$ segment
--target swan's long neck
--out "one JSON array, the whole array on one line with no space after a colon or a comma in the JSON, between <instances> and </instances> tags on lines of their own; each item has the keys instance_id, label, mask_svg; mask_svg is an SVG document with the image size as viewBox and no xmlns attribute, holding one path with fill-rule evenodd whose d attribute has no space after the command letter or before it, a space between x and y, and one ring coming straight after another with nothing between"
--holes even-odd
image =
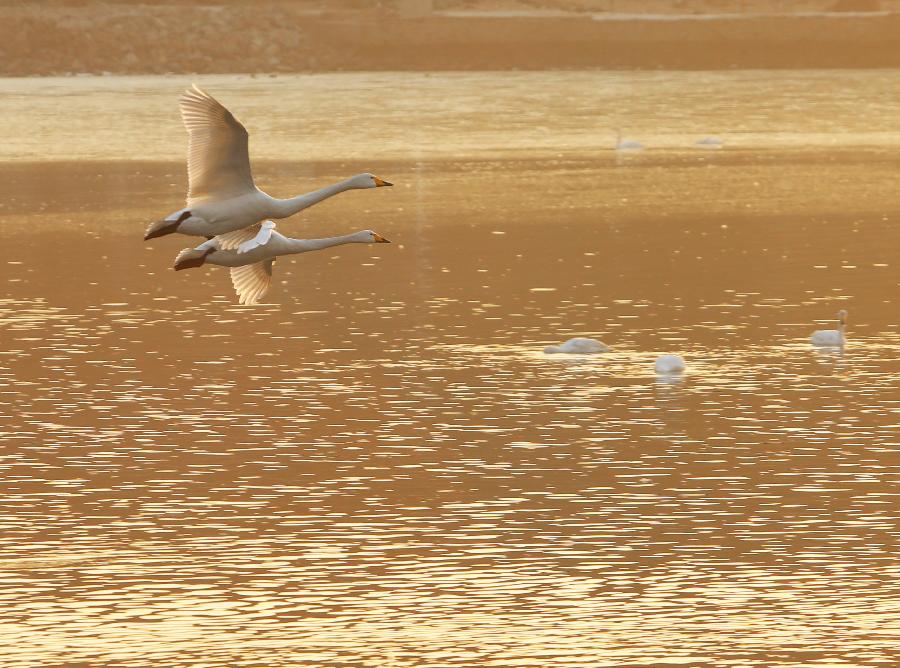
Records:
<instances>
[{"instance_id":1,"label":"swan's long neck","mask_svg":"<svg viewBox=\"0 0 900 668\"><path fill-rule=\"evenodd\" d=\"M320 250L335 246L352 243L364 243L365 241L360 238L358 233L335 237L316 239L290 239L290 254Z\"/></svg>"},{"instance_id":2,"label":"swan's long neck","mask_svg":"<svg viewBox=\"0 0 900 668\"><path fill-rule=\"evenodd\" d=\"M340 193L353 188L351 178L343 181L333 184L306 194L287 199L274 199L272 218L285 218L326 199Z\"/></svg>"}]
</instances>

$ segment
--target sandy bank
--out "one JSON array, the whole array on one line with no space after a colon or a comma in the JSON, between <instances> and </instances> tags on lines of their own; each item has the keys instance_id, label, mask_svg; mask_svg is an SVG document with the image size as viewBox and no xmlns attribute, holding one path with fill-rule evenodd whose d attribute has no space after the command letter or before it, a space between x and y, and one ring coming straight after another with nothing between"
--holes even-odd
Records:
<instances>
[{"instance_id":1,"label":"sandy bank","mask_svg":"<svg viewBox=\"0 0 900 668\"><path fill-rule=\"evenodd\" d=\"M579 67L714 69L736 67L900 67L900 13L761 15L724 15L651 18L644 16L450 12L421 17L403 17L387 11L329 12L275 3L249 5L207 6L163 5L0 6L0 74L14 76L71 73L196 73L374 70L541 69Z\"/></svg>"}]
</instances>

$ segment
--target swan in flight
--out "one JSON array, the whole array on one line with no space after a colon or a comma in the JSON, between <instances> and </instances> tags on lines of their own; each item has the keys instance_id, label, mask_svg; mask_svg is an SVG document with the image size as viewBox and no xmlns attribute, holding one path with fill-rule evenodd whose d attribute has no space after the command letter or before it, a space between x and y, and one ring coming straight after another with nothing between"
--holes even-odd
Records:
<instances>
[{"instance_id":1,"label":"swan in flight","mask_svg":"<svg viewBox=\"0 0 900 668\"><path fill-rule=\"evenodd\" d=\"M268 218L286 218L327 198L347 190L388 186L392 184L370 173L364 173L312 192L288 199L273 198L256 187L251 174L248 150L248 133L242 124L222 105L211 96L195 85L180 97L180 109L183 122L189 134L187 206L150 225L144 235L147 240L177 232L182 234L211 237L246 228Z\"/></svg>"},{"instance_id":2,"label":"swan in flight","mask_svg":"<svg viewBox=\"0 0 900 668\"><path fill-rule=\"evenodd\" d=\"M387 239L370 230L363 230L349 235L320 239L295 239L286 237L275 231L275 223L268 220L259 224L225 235L218 236L195 247L182 250L176 258L174 266L175 271L198 267L208 264L230 267L231 279L241 304L254 304L265 295L270 287L273 263L278 256L308 252L351 243L390 243Z\"/></svg>"},{"instance_id":3,"label":"swan in flight","mask_svg":"<svg viewBox=\"0 0 900 668\"><path fill-rule=\"evenodd\" d=\"M820 330L814 331L810 338L812 345L824 347L839 347L845 345L845 326L848 315L847 311L842 309L837 313L838 323L838 329L834 330Z\"/></svg>"},{"instance_id":4,"label":"swan in flight","mask_svg":"<svg viewBox=\"0 0 900 668\"><path fill-rule=\"evenodd\" d=\"M600 341L588 338L577 337L569 339L560 345L552 345L544 348L544 353L551 354L559 353L576 354L587 354L607 352L611 349L607 345Z\"/></svg>"},{"instance_id":5,"label":"swan in flight","mask_svg":"<svg viewBox=\"0 0 900 668\"><path fill-rule=\"evenodd\" d=\"M619 151L637 150L641 150L645 148L643 144L635 140L627 139L623 139L620 131L616 129L616 142L615 149Z\"/></svg>"},{"instance_id":6,"label":"swan in flight","mask_svg":"<svg viewBox=\"0 0 900 668\"><path fill-rule=\"evenodd\" d=\"M685 371L686 365L684 359L677 355L666 354L666 355L659 356L655 362L655 369L658 374L676 374Z\"/></svg>"}]
</instances>

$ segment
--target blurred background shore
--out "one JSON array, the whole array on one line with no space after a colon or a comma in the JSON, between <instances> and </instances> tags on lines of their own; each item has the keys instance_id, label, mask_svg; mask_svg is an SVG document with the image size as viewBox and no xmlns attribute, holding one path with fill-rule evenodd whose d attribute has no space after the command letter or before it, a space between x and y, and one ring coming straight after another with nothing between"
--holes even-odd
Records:
<instances>
[{"instance_id":1,"label":"blurred background shore","mask_svg":"<svg viewBox=\"0 0 900 668\"><path fill-rule=\"evenodd\" d=\"M240 1L198 3L173 0L163 3L77 1L26 3L0 0L0 76L25 76L91 73L130 74L408 70L469 70L583 68L725 69L729 68L900 67L900 0L762 0L751 4L734 0L426 0L254 2Z\"/></svg>"}]
</instances>

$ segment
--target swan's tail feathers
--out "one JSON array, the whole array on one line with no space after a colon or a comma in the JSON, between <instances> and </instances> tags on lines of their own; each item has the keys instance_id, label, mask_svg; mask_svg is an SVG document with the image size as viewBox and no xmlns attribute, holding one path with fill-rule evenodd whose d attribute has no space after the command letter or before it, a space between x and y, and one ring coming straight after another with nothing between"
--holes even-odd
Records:
<instances>
[{"instance_id":1,"label":"swan's tail feathers","mask_svg":"<svg viewBox=\"0 0 900 668\"><path fill-rule=\"evenodd\" d=\"M181 223L191 217L191 211L184 211L172 215L164 219L153 222L148 227L145 234L144 241L170 234L175 233Z\"/></svg>"},{"instance_id":2,"label":"swan's tail feathers","mask_svg":"<svg viewBox=\"0 0 900 668\"><path fill-rule=\"evenodd\" d=\"M206 258L214 249L210 248L203 249L197 248L186 248L181 251L175 259L174 270L178 271L186 269L199 267L203 265Z\"/></svg>"}]
</instances>

